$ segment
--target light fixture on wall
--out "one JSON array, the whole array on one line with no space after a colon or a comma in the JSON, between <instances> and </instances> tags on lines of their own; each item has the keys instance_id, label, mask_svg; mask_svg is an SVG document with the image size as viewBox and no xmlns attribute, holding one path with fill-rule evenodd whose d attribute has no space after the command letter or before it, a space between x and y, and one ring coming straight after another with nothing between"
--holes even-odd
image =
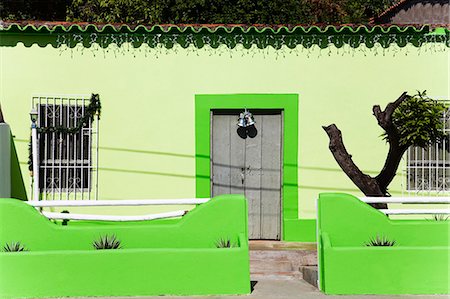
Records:
<instances>
[{"instance_id":1,"label":"light fixture on wall","mask_svg":"<svg viewBox=\"0 0 450 299\"><path fill-rule=\"evenodd\" d=\"M247 127L253 126L255 123L252 113L250 113L246 108L245 111L240 113L240 114L237 125L240 127L246 128Z\"/></svg>"},{"instance_id":2,"label":"light fixture on wall","mask_svg":"<svg viewBox=\"0 0 450 299\"><path fill-rule=\"evenodd\" d=\"M38 118L38 113L36 109L34 107L30 112L30 118L32 122L32 123L36 123L36 122Z\"/></svg>"}]
</instances>

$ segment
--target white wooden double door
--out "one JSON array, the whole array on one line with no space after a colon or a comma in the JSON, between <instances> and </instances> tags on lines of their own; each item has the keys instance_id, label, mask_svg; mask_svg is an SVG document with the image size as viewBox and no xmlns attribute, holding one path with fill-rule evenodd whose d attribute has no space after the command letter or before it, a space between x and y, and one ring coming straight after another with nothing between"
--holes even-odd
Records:
<instances>
[{"instance_id":1,"label":"white wooden double door","mask_svg":"<svg viewBox=\"0 0 450 299\"><path fill-rule=\"evenodd\" d=\"M239 129L237 122L240 111L226 110L211 111L211 190L212 196L224 194L243 194L248 201L249 221L249 239L262 239L279 240L281 236L282 157L283 121L282 111L252 110L256 124L252 127L247 129Z\"/></svg>"}]
</instances>

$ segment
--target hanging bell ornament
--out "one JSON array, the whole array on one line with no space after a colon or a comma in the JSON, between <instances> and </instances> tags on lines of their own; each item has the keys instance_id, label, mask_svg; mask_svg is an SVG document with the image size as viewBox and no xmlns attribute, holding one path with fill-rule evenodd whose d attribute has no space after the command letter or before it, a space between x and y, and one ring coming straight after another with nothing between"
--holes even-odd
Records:
<instances>
[{"instance_id":1,"label":"hanging bell ornament","mask_svg":"<svg viewBox=\"0 0 450 299\"><path fill-rule=\"evenodd\" d=\"M237 125L240 127L246 127L246 121L244 115L244 113L240 113L240 114Z\"/></svg>"},{"instance_id":2,"label":"hanging bell ornament","mask_svg":"<svg viewBox=\"0 0 450 299\"><path fill-rule=\"evenodd\" d=\"M250 112L247 112L245 118L246 118L246 122L247 126L251 126L255 124L255 122L253 116Z\"/></svg>"}]
</instances>

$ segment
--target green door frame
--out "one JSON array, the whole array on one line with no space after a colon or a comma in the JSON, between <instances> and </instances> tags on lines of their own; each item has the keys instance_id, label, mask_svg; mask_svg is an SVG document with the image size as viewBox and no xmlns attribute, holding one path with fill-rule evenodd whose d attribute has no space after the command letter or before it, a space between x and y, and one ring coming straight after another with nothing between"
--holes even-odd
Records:
<instances>
[{"instance_id":1,"label":"green door frame","mask_svg":"<svg viewBox=\"0 0 450 299\"><path fill-rule=\"evenodd\" d=\"M298 217L298 99L298 94L203 94L195 96L195 128L196 150L196 197L211 197L210 176L210 112L214 109L242 109L246 108L250 110L255 109L279 109L284 111L283 144L283 166L282 205L282 240L289 241L314 241L315 237L314 220L304 220L302 223Z\"/></svg>"}]
</instances>

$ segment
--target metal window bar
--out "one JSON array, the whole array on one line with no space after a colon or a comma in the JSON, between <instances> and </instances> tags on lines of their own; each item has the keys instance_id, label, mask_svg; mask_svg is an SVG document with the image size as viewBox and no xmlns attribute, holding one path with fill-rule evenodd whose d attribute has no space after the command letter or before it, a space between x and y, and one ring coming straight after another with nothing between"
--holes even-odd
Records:
<instances>
[{"instance_id":1,"label":"metal window bar","mask_svg":"<svg viewBox=\"0 0 450 299\"><path fill-rule=\"evenodd\" d=\"M38 162L38 177L32 180L33 200L85 200L98 199L98 175L93 173L98 171L98 119L89 119L79 132L74 133L58 132L37 132L36 141L38 150L33 152L33 159ZM32 97L32 109L37 110L38 116L36 124L38 128L52 127L75 128L83 117L90 102L90 95L37 95ZM39 181L35 185L34 181Z\"/></svg>"},{"instance_id":2,"label":"metal window bar","mask_svg":"<svg viewBox=\"0 0 450 299\"><path fill-rule=\"evenodd\" d=\"M406 167L405 171L406 177L406 190L408 195L413 196L441 196L450 194L450 155L448 152L448 142L444 140L443 143L431 145L427 148L410 147L407 152L406 159ZM436 100L444 102L448 107L444 113L442 118L443 124L443 130L450 138L450 103L442 98Z\"/></svg>"}]
</instances>

